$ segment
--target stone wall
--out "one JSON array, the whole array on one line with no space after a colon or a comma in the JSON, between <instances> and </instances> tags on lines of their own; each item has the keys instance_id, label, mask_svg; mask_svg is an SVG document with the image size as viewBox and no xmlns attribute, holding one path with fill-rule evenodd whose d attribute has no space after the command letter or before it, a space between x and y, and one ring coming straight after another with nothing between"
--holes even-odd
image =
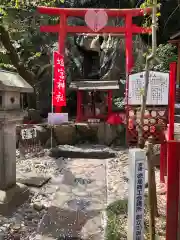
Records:
<instances>
[{"instance_id":1,"label":"stone wall","mask_svg":"<svg viewBox=\"0 0 180 240\"><path fill-rule=\"evenodd\" d=\"M81 143L88 143L108 145L109 146L114 144L116 145L120 145L124 143L124 128L110 125L105 123L91 124L85 124L87 123L82 124L68 123L70 124L55 125L52 127L47 124L31 125L37 129L38 138L39 138L41 145L45 148L49 148L51 145L51 136L53 139L53 146L58 145L63 145L67 144L69 145L73 145ZM20 136L20 126L17 126L16 134L17 136L17 149Z\"/></svg>"}]
</instances>

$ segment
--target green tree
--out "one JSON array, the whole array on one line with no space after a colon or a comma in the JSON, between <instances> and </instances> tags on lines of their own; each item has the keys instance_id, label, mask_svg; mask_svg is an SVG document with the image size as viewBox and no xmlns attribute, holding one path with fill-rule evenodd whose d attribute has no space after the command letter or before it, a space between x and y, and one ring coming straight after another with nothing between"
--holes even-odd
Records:
<instances>
[{"instance_id":1,"label":"green tree","mask_svg":"<svg viewBox=\"0 0 180 240\"><path fill-rule=\"evenodd\" d=\"M51 62L52 50L57 48L57 34L52 34L40 33L39 29L40 23L47 24L55 24L59 21L56 17L42 16L38 15L36 9L37 5L61 7L63 6L68 7L84 7L84 8L101 7L109 8L126 7L131 6L124 1L116 0L110 2L106 0L100 2L93 0L90 1L68 0L63 4L58 0L45 1L45 0L32 1L18 0L0 0L0 12L1 16L0 21L0 67L3 68L16 71L26 80L35 87L37 96L40 92L46 94L49 98L51 86ZM68 76L67 77L69 81L72 79L74 74L78 75L81 69L80 55L74 45L74 37L68 37L66 47L67 45L66 52L66 61L71 71L67 72ZM73 22L83 21L76 18L69 21ZM43 89L46 88L47 92ZM43 80L43 84L39 84L42 82Z\"/></svg>"},{"instance_id":2,"label":"green tree","mask_svg":"<svg viewBox=\"0 0 180 240\"><path fill-rule=\"evenodd\" d=\"M44 65L49 57L44 53L47 53L47 49L55 39L54 37L50 42L50 38L42 34L38 30L39 24L38 22L39 20L36 13L36 2L31 3L26 1L17 0L15 1L3 1L3 4L1 4L0 34L1 50L0 57L0 61L1 67L7 68L14 69L25 79L32 84L36 81L38 77L37 72L41 73L42 71L41 66L44 70ZM55 5L54 0L48 2L48 4L44 1L38 1L41 5Z\"/></svg>"},{"instance_id":3,"label":"green tree","mask_svg":"<svg viewBox=\"0 0 180 240\"><path fill-rule=\"evenodd\" d=\"M79 7L90 8L94 7L107 8L124 8L139 7L142 2L137 0L133 1L119 0L115 0L111 1L105 0L98 1L94 0L66 0L63 5L59 0L49 0L51 1L41 0L28 1L22 0L0 0L0 67L16 71L25 79L34 86L38 94L42 92L45 98L49 98L51 90L52 68L51 58L53 49L57 49L57 34L44 33L40 33L39 29L40 23L45 24L54 24L58 22L58 19L54 17L42 16L38 15L36 9L37 5L61 7L63 6L68 7ZM66 62L70 71L67 71L68 77L67 75L68 81L70 81L79 75L81 70L81 59L80 54L74 45L74 39L72 36L67 38L66 49ZM121 74L121 78L125 75L124 66L124 44L122 39L120 41L112 38L112 44L109 44L113 47L103 59L109 59L114 58L110 68L116 70L115 62L117 62L120 67L117 74ZM164 14L170 6L166 3L162 3L161 8L161 16L159 16L159 33L162 32L162 27L163 19L168 19L167 15ZM178 12L175 12L166 24L165 33L162 38L164 42L169 34L169 28L171 28L171 24L172 19L176 18ZM140 63L142 63L142 51L137 49L139 45L137 46L135 37L134 44L135 54L138 58L141 58ZM115 55L120 52L122 59L118 62ZM70 21L74 23L82 21L81 19L73 18ZM147 39L143 37L146 43L150 43ZM145 4L149 4L147 0ZM139 22L141 25L141 18ZM115 24L119 23L117 20ZM177 5L172 4L175 7ZM122 43L120 48L120 42Z\"/></svg>"},{"instance_id":4,"label":"green tree","mask_svg":"<svg viewBox=\"0 0 180 240\"><path fill-rule=\"evenodd\" d=\"M157 38L158 44L165 44L169 40L170 36L179 31L180 27L180 20L179 16L180 12L180 4L179 0L175 1L167 0L157 0L159 8L159 11L157 15L158 19L158 33ZM152 6L152 0L146 0L142 1L138 1L141 2L141 7L143 8ZM148 24L150 23L150 19L148 18L146 18L146 22L144 23ZM148 43L148 39L145 37L142 38Z\"/></svg>"},{"instance_id":5,"label":"green tree","mask_svg":"<svg viewBox=\"0 0 180 240\"><path fill-rule=\"evenodd\" d=\"M48 100L48 104L43 102L42 105L50 107L51 103L51 98L50 96L52 83L52 65L51 61L52 57L52 51L57 48L56 44L58 38L57 34L53 34L41 33L39 29L41 23L46 24L55 24L59 21L56 17L40 16L37 12L37 3L39 5L60 7L63 5L58 1L51 0L47 2L42 0L30 2L20 0L16 1L1 1L1 6L0 11L1 15L0 20L0 67L4 69L16 71L27 81L33 86L34 86L36 95L38 101L39 96L43 93L43 98ZM69 6L68 4L64 5L67 7L71 6L71 1ZM68 57L67 60L71 61L73 59ZM65 53L71 53L70 49ZM68 76L72 73L68 71Z\"/></svg>"},{"instance_id":6,"label":"green tree","mask_svg":"<svg viewBox=\"0 0 180 240\"><path fill-rule=\"evenodd\" d=\"M160 44L157 49L157 56L159 60L159 64L158 62L155 66L154 64L154 69L160 71L164 72L168 72L169 70L169 64L172 62L177 61L177 50L176 46L175 46L171 44Z\"/></svg>"}]
</instances>

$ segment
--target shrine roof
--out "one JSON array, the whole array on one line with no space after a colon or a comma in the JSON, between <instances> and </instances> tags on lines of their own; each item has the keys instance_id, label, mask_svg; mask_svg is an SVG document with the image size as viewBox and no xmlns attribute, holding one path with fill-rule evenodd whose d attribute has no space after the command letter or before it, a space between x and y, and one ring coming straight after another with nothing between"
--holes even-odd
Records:
<instances>
[{"instance_id":1,"label":"shrine roof","mask_svg":"<svg viewBox=\"0 0 180 240\"><path fill-rule=\"evenodd\" d=\"M170 37L170 40L174 40L179 39L180 41L180 30L174 34Z\"/></svg>"},{"instance_id":2,"label":"shrine roof","mask_svg":"<svg viewBox=\"0 0 180 240\"><path fill-rule=\"evenodd\" d=\"M180 41L180 30L171 36L169 41L167 42L174 44L178 44Z\"/></svg>"},{"instance_id":3,"label":"shrine roof","mask_svg":"<svg viewBox=\"0 0 180 240\"><path fill-rule=\"evenodd\" d=\"M69 89L78 90L115 90L119 89L120 85L120 81L117 80L107 81L84 80L82 81L72 81L69 87L71 88Z\"/></svg>"},{"instance_id":4,"label":"shrine roof","mask_svg":"<svg viewBox=\"0 0 180 240\"><path fill-rule=\"evenodd\" d=\"M0 90L14 91L25 92L23 93L33 92L34 90L32 86L28 83L17 73L12 72L8 71L7 71L0 69Z\"/></svg>"}]
</instances>

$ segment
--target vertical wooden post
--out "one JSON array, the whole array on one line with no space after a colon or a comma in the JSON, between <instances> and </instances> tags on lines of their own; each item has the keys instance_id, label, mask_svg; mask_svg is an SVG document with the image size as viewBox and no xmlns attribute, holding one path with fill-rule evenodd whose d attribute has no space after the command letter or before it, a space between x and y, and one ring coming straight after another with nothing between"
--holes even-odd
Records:
<instances>
[{"instance_id":1,"label":"vertical wooden post","mask_svg":"<svg viewBox=\"0 0 180 240\"><path fill-rule=\"evenodd\" d=\"M112 112L112 96L113 98L112 90L108 90L108 114L109 116Z\"/></svg>"},{"instance_id":2,"label":"vertical wooden post","mask_svg":"<svg viewBox=\"0 0 180 240\"><path fill-rule=\"evenodd\" d=\"M59 28L60 26L59 31L59 37L58 41L59 45L59 50L60 54L64 54L65 50L65 46L66 34L67 33L66 30L66 24L67 26L66 20L66 16L65 14L61 14L60 19L60 21Z\"/></svg>"},{"instance_id":3,"label":"vertical wooden post","mask_svg":"<svg viewBox=\"0 0 180 240\"><path fill-rule=\"evenodd\" d=\"M170 65L170 73L169 90L169 123L168 136L168 140L173 140L174 138L174 120L175 104L175 94L176 78L176 62L172 62Z\"/></svg>"},{"instance_id":4,"label":"vertical wooden post","mask_svg":"<svg viewBox=\"0 0 180 240\"><path fill-rule=\"evenodd\" d=\"M125 34L126 40L125 38L126 42L126 72L129 76L130 71L131 72L133 65L132 67L133 61L133 48L132 35L133 37L132 33L131 28L132 30L132 17L130 14L126 16L125 23L127 31Z\"/></svg>"},{"instance_id":5,"label":"vertical wooden post","mask_svg":"<svg viewBox=\"0 0 180 240\"><path fill-rule=\"evenodd\" d=\"M92 111L91 116L92 118L96 118L96 112L95 99L95 92L93 91L91 91L91 101L92 105L90 106L92 106L91 111Z\"/></svg>"},{"instance_id":6,"label":"vertical wooden post","mask_svg":"<svg viewBox=\"0 0 180 240\"><path fill-rule=\"evenodd\" d=\"M165 183L165 177L164 179L166 170L167 158L167 143L165 142L161 144L160 153L160 181L161 183Z\"/></svg>"},{"instance_id":7,"label":"vertical wooden post","mask_svg":"<svg viewBox=\"0 0 180 240\"><path fill-rule=\"evenodd\" d=\"M77 112L76 121L79 122L82 120L82 114L81 110L82 100L82 93L79 89L77 92Z\"/></svg>"},{"instance_id":8,"label":"vertical wooden post","mask_svg":"<svg viewBox=\"0 0 180 240\"><path fill-rule=\"evenodd\" d=\"M128 98L129 80L129 75L131 71L132 67L132 64L133 60L132 61L133 55L133 48L132 37L133 37L131 29L132 25L132 18L131 14L127 15L126 16L125 23L127 31L125 34L126 50L126 88L125 92L126 104L126 144L128 145L129 140L128 127L128 114L129 110L128 103Z\"/></svg>"},{"instance_id":9,"label":"vertical wooden post","mask_svg":"<svg viewBox=\"0 0 180 240\"><path fill-rule=\"evenodd\" d=\"M167 160L168 158L167 165L167 201L166 220L166 240L178 240L178 223L179 193L179 166L180 146L180 142L172 141L170 141L166 144L168 144L168 155Z\"/></svg>"},{"instance_id":10,"label":"vertical wooden post","mask_svg":"<svg viewBox=\"0 0 180 240\"><path fill-rule=\"evenodd\" d=\"M158 215L157 208L156 190L155 180L155 176L154 167L152 163L153 152L153 148L152 139L153 138L149 137L148 140L147 158L148 168L148 194L149 220L149 236L150 240L155 240L155 215Z\"/></svg>"},{"instance_id":11,"label":"vertical wooden post","mask_svg":"<svg viewBox=\"0 0 180 240\"><path fill-rule=\"evenodd\" d=\"M65 14L61 14L60 18L59 31L59 40L58 38L59 49L58 49L60 54L64 55L65 49L65 43L67 31L66 30L66 16ZM55 110L56 113L60 112L58 113L62 112L62 107L56 107ZM66 93L66 90L65 91Z\"/></svg>"}]
</instances>

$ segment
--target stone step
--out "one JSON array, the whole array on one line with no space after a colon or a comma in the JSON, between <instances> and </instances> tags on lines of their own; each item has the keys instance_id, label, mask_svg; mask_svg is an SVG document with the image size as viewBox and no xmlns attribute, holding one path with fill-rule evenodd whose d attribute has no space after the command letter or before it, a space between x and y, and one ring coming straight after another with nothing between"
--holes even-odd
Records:
<instances>
[{"instance_id":1,"label":"stone step","mask_svg":"<svg viewBox=\"0 0 180 240\"><path fill-rule=\"evenodd\" d=\"M180 115L180 104L175 104L175 114Z\"/></svg>"},{"instance_id":2,"label":"stone step","mask_svg":"<svg viewBox=\"0 0 180 240\"><path fill-rule=\"evenodd\" d=\"M116 156L116 153L111 151L107 148L101 148L97 149L86 147L88 148L84 148L67 145L62 145L64 146L59 146L55 148L52 149L50 153L50 156L56 158L62 157L67 158L76 158L95 159L103 159L112 158Z\"/></svg>"},{"instance_id":3,"label":"stone step","mask_svg":"<svg viewBox=\"0 0 180 240\"><path fill-rule=\"evenodd\" d=\"M174 118L175 123L180 123L180 115L175 115Z\"/></svg>"}]
</instances>

